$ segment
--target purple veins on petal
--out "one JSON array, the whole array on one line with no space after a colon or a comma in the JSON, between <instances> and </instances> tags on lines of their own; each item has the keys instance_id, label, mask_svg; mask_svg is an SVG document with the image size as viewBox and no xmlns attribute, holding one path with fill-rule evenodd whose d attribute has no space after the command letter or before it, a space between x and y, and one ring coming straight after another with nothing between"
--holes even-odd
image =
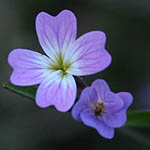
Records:
<instances>
[{"instance_id":1,"label":"purple veins on petal","mask_svg":"<svg viewBox=\"0 0 150 150\"><path fill-rule=\"evenodd\" d=\"M72 12L68 10L64 10L56 16L52 16L44 12L39 13L36 19L36 29L39 41L43 49L47 55L51 58L56 61L61 50L62 54L64 50L65 51L70 42L74 41L76 37L76 18Z\"/></svg>"},{"instance_id":2,"label":"purple veins on petal","mask_svg":"<svg viewBox=\"0 0 150 150\"><path fill-rule=\"evenodd\" d=\"M16 85L27 86L33 85L40 84L43 79L43 78L47 76L48 72L47 72L43 69L21 69L23 70L18 69L17 71L17 69L13 71L11 75L10 80L12 83Z\"/></svg>"},{"instance_id":3,"label":"purple veins on petal","mask_svg":"<svg viewBox=\"0 0 150 150\"><path fill-rule=\"evenodd\" d=\"M60 111L64 111L64 112L70 109L72 106L75 100L76 94L76 86L74 78L70 75L69 74L61 78L61 71L54 71L56 72L49 73L49 75L45 79L40 85L38 88L36 96L36 101L37 105L43 108L47 107L51 105L53 105L57 108L56 109Z\"/></svg>"},{"instance_id":4,"label":"purple veins on petal","mask_svg":"<svg viewBox=\"0 0 150 150\"><path fill-rule=\"evenodd\" d=\"M9 64L15 69L11 75L10 80L13 84L17 85L26 86L33 85L41 83L41 82L45 77L49 71L47 69L52 61L51 59L46 56L43 55L37 52L31 51L32 50L20 49L15 49L9 54L8 59Z\"/></svg>"},{"instance_id":5,"label":"purple veins on petal","mask_svg":"<svg viewBox=\"0 0 150 150\"><path fill-rule=\"evenodd\" d=\"M68 52L68 57L71 57L72 62L73 60L72 68L68 71L74 75L80 76L94 74L103 70L110 65L111 61L111 57L109 53L106 51L104 46L105 44L106 38L104 33L100 31L94 31L85 34L77 39L75 45L76 46L69 54Z\"/></svg>"},{"instance_id":6,"label":"purple veins on petal","mask_svg":"<svg viewBox=\"0 0 150 150\"><path fill-rule=\"evenodd\" d=\"M8 62L12 68L13 67L15 69L42 69L48 67L49 67L49 66L52 61L51 59L46 56L34 51L26 49L14 49L14 50L10 52L8 58Z\"/></svg>"},{"instance_id":7,"label":"purple veins on petal","mask_svg":"<svg viewBox=\"0 0 150 150\"><path fill-rule=\"evenodd\" d=\"M126 120L126 112L127 108L131 105L133 99L131 94L127 92L113 93L105 81L100 79L98 79L93 82L91 87L85 88L82 92L80 98L74 106L72 110L72 115L75 120L80 121L81 121L86 125L96 129L100 135L104 137L104 138L111 139L114 137L114 128L119 128L125 124ZM90 101L86 96L90 95ZM84 105L87 104L89 105Z\"/></svg>"}]
</instances>

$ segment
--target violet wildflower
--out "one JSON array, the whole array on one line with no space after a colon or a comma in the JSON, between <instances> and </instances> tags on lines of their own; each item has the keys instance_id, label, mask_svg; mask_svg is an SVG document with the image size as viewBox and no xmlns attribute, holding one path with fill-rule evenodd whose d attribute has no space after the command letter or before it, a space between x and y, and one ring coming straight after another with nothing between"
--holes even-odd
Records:
<instances>
[{"instance_id":1,"label":"violet wildflower","mask_svg":"<svg viewBox=\"0 0 150 150\"><path fill-rule=\"evenodd\" d=\"M10 80L13 84L23 86L28 86L33 85L40 84L37 90L36 97L36 104L43 108L53 105L60 111L68 111L74 103L77 89L75 81L73 76L82 76L87 75L94 74L103 70L109 65L111 61L111 57L109 53L105 50L105 44L106 38L104 33L100 31L95 31L87 33L82 36L76 40L77 25L76 24L76 18L72 12L68 10L64 10L56 16L52 16L44 12L39 13L36 19L36 29L39 41L41 46L46 54L47 55L43 55L37 52L25 49L15 49L9 54L8 61L11 66L14 70L11 76Z\"/></svg>"},{"instance_id":2,"label":"violet wildflower","mask_svg":"<svg viewBox=\"0 0 150 150\"><path fill-rule=\"evenodd\" d=\"M107 84L104 80L98 79L93 82L91 87L89 87L85 88L81 94L80 98L74 106L72 110L72 114L74 119L78 121L82 121L85 125L95 128L101 136L110 139L114 137L114 128L118 128L124 125L126 121L126 112L128 108L131 104L133 99L131 94L127 92L123 92L115 93L111 92Z\"/></svg>"}]
</instances>

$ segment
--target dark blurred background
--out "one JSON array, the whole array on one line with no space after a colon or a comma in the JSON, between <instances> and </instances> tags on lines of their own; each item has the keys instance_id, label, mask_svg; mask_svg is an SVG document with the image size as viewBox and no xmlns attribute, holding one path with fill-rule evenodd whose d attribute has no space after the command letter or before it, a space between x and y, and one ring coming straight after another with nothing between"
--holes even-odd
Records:
<instances>
[{"instance_id":1,"label":"dark blurred background","mask_svg":"<svg viewBox=\"0 0 150 150\"><path fill-rule=\"evenodd\" d=\"M139 1L135 0L119 1L121 0L0 0L0 48L1 52L0 59L1 76L0 81L1 85L8 82L12 70L7 62L7 56L12 49L19 48L26 48L41 52L42 50L37 39L35 28L35 18L38 13L42 11L46 11L52 15L57 15L62 9L69 9L73 11L77 17L78 25L78 37L83 34L92 30L101 30L105 32L107 36L107 40L106 47L112 56L113 60L111 66L102 72L92 76L85 77L89 85L95 78L103 78L109 83L111 88L114 92L125 91L130 91L134 96L134 103L130 109L131 110L150 110L150 27L150 1L146 0ZM1 96L0 101L0 149L13 150L22 150L26 149L31 150L42 150L46 149L53 150L67 149L69 150L84 149L88 150L111 149L123 150L128 149L145 150L149 148L137 139L132 137L134 133L127 132L123 132L124 128L120 130L116 129L116 137L112 140L106 140L100 137L95 130L87 127L73 120L73 119L70 113L60 113L54 110L48 109L41 109L36 106L35 103L27 99L0 87ZM150 137L150 134L145 134L150 132L148 129L133 129L144 137L146 136Z\"/></svg>"}]
</instances>

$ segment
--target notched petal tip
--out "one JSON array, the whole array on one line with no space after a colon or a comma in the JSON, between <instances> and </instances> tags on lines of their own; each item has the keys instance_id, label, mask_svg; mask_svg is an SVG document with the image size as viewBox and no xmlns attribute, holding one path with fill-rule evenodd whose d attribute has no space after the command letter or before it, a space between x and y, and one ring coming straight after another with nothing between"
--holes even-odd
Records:
<instances>
[{"instance_id":1,"label":"notched petal tip","mask_svg":"<svg viewBox=\"0 0 150 150\"><path fill-rule=\"evenodd\" d=\"M75 16L74 14L71 10L66 9L62 10L58 15L63 14L69 15L68 14Z\"/></svg>"},{"instance_id":2,"label":"notched petal tip","mask_svg":"<svg viewBox=\"0 0 150 150\"><path fill-rule=\"evenodd\" d=\"M60 50L64 55L67 50L68 44L69 46L70 41L74 41L76 37L76 18L74 14L70 11L68 10L64 10L55 16L53 16L45 12L42 12L37 15L36 20L36 30L39 42L44 51L49 57L55 61L59 58Z\"/></svg>"},{"instance_id":3,"label":"notched petal tip","mask_svg":"<svg viewBox=\"0 0 150 150\"><path fill-rule=\"evenodd\" d=\"M67 10L62 10L59 14L55 15L54 16L49 14L49 13L43 11L37 14L36 19L35 18L36 21L36 25L38 21L39 23L39 20L43 20L44 17L55 18L55 17L59 17L61 15L70 15L74 17L75 17L74 13L72 11L65 9Z\"/></svg>"},{"instance_id":4,"label":"notched petal tip","mask_svg":"<svg viewBox=\"0 0 150 150\"><path fill-rule=\"evenodd\" d=\"M75 75L83 76L86 75L91 75L99 72L102 71L107 68L110 64L112 60L111 56L107 50L105 48L106 36L104 32L100 31L92 31L83 35L76 40L76 49L74 50L72 57L72 61L74 61L73 66L72 64L73 68L72 73Z\"/></svg>"}]
</instances>

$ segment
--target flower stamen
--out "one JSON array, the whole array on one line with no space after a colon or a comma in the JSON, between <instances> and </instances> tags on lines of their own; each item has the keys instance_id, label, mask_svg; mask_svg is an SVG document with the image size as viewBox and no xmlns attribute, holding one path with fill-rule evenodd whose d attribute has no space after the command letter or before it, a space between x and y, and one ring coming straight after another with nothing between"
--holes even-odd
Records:
<instances>
[{"instance_id":1,"label":"flower stamen","mask_svg":"<svg viewBox=\"0 0 150 150\"><path fill-rule=\"evenodd\" d=\"M94 112L96 116L101 116L102 111L104 107L104 103L102 102L100 103L98 103L98 104L95 108Z\"/></svg>"},{"instance_id":2,"label":"flower stamen","mask_svg":"<svg viewBox=\"0 0 150 150\"><path fill-rule=\"evenodd\" d=\"M62 72L62 76L66 75L68 73L66 71L70 68L71 64L70 62L65 62L62 55L61 54L60 52L58 59L57 57L56 63L55 61L52 65L51 63L50 69L56 71L57 70L61 70Z\"/></svg>"}]
</instances>

